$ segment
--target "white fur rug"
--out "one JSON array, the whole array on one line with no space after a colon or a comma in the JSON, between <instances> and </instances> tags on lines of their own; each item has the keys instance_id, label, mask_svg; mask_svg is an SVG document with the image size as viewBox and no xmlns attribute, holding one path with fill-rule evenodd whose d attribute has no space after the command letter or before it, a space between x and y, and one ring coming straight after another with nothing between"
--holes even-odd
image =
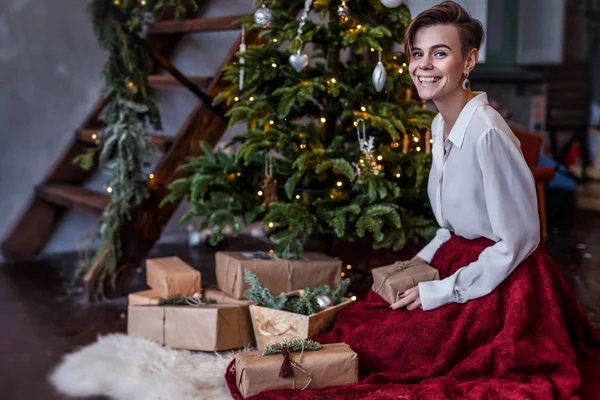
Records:
<instances>
[{"instance_id":1,"label":"white fur rug","mask_svg":"<svg viewBox=\"0 0 600 400\"><path fill-rule=\"evenodd\" d=\"M97 342L65 356L63 360L51 374L50 380L57 390L69 396L78 397L103 395L115 400L179 400L232 399L224 379L225 369L235 353L229 352L224 354L210 353L194 353L166 348L146 339L119 334L99 337Z\"/></svg>"}]
</instances>

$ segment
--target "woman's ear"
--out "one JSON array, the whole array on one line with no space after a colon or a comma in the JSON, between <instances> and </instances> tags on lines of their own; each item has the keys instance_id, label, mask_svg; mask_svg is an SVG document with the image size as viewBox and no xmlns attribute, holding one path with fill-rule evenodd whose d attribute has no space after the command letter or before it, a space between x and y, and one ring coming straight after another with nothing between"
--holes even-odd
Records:
<instances>
[{"instance_id":1,"label":"woman's ear","mask_svg":"<svg viewBox=\"0 0 600 400\"><path fill-rule=\"evenodd\" d=\"M463 73L467 75L474 69L477 64L479 57L479 50L475 48L474 48L470 50L465 59L465 65Z\"/></svg>"}]
</instances>

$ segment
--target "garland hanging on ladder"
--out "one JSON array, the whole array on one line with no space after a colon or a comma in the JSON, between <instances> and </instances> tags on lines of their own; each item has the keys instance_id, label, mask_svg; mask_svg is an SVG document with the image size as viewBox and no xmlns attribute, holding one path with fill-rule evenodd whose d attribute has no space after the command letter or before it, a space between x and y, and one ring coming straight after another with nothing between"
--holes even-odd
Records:
<instances>
[{"instance_id":1,"label":"garland hanging on ladder","mask_svg":"<svg viewBox=\"0 0 600 400\"><path fill-rule=\"evenodd\" d=\"M148 55L137 40L144 28L166 7L173 7L177 18L182 16L189 10L196 10L198 6L194 0L89 0L88 4L94 31L101 47L109 53L103 69L105 84L105 95L109 100L99 117L105 125L97 136L97 146L74 159L75 163L86 169L92 169L97 155L101 167L107 171L109 176L106 189L110 196L110 202L100 219L98 232L101 242L93 257L84 256L78 272L92 274L97 283L95 296L102 296L105 285L114 282L121 254L120 229L131 217L131 213L149 196L148 181L143 172L143 167L153 153L148 146L145 128L148 122L156 131L162 129L160 116L148 79L151 64Z\"/></svg>"}]
</instances>

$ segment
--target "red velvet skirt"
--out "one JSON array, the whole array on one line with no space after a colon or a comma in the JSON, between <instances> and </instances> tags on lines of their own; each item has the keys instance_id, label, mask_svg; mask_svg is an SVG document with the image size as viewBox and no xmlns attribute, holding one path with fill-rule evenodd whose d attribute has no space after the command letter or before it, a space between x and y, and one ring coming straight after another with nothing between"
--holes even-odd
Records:
<instances>
[{"instance_id":1,"label":"red velvet skirt","mask_svg":"<svg viewBox=\"0 0 600 400\"><path fill-rule=\"evenodd\" d=\"M332 330L313 338L323 343L345 342L359 355L360 379L358 384L321 390L281 390L264 392L251 399L447 399L578 399L581 378L577 368L577 356L596 357L600 350L600 339L569 288L544 250L538 249L517 267L504 282L489 295L461 304L450 304L431 311L390 310L389 305L372 292L365 298L339 313ZM431 263L439 271L442 278L478 259L480 253L494 242L487 239L468 240L454 235L436 253ZM232 362L227 370L226 379L234 399L243 399L235 385L235 368Z\"/></svg>"}]
</instances>

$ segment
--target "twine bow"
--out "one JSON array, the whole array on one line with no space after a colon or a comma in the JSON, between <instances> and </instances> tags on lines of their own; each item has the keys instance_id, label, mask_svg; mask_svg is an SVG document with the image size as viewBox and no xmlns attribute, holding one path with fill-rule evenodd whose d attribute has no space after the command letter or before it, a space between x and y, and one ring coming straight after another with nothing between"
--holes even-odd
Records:
<instances>
[{"instance_id":1,"label":"twine bow","mask_svg":"<svg viewBox=\"0 0 600 400\"><path fill-rule=\"evenodd\" d=\"M386 274L380 285L376 290L375 292L378 293L390 277L400 272L402 272L408 269L416 266L416 263L411 260L407 261L396 261L392 270Z\"/></svg>"}]
</instances>

